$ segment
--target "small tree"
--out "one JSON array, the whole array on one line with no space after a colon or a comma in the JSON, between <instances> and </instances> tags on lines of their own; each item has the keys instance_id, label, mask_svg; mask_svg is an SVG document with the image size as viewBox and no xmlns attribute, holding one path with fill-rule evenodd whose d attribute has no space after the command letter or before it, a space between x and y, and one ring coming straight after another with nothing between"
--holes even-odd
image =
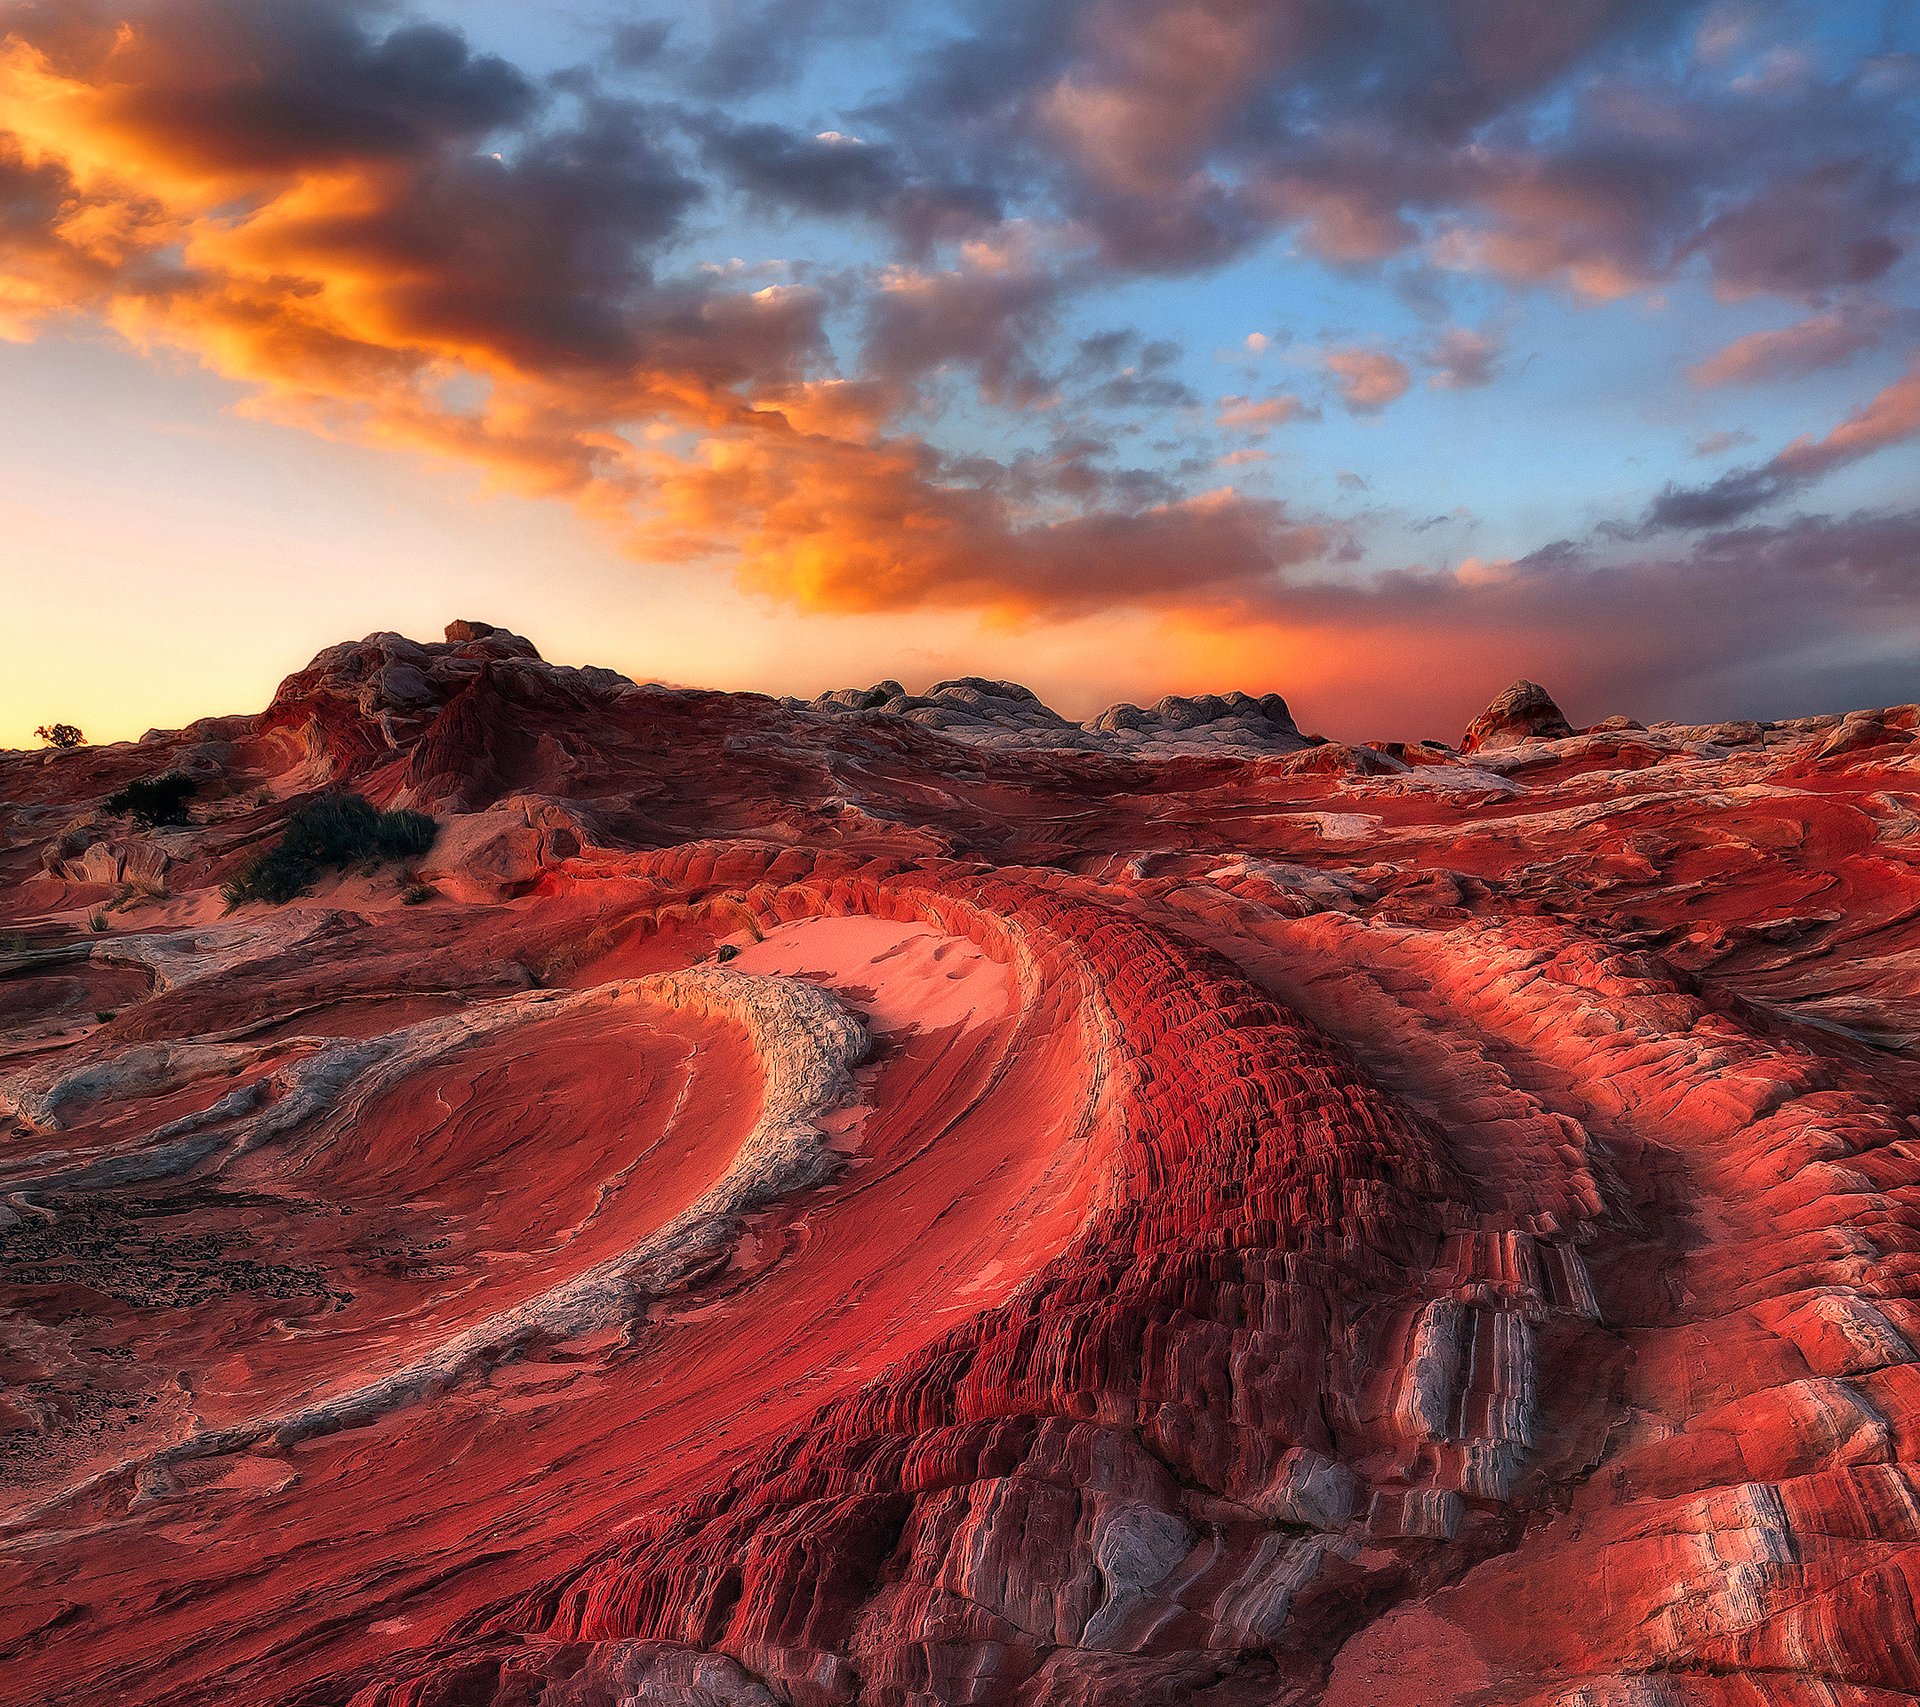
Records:
<instances>
[{"instance_id":1,"label":"small tree","mask_svg":"<svg viewBox=\"0 0 1920 1707\"><path fill-rule=\"evenodd\" d=\"M80 728L68 723L56 722L40 726L35 731L36 738L57 749L73 749L85 744L85 737Z\"/></svg>"}]
</instances>

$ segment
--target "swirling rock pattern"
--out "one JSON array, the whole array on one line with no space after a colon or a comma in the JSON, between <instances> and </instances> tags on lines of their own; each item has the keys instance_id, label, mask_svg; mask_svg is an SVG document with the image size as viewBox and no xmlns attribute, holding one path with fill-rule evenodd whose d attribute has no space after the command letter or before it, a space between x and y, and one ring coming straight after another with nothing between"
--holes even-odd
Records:
<instances>
[{"instance_id":1,"label":"swirling rock pattern","mask_svg":"<svg viewBox=\"0 0 1920 1707\"><path fill-rule=\"evenodd\" d=\"M382 635L325 652L262 713L77 754L1 756L0 1151L0 1700L384 1707L906 1707L1206 1702L1453 1707L1879 1707L1920 1697L1920 873L1920 750L1912 706L1788 723L1571 729L1539 688L1507 693L1456 748L1314 742L1273 702L1224 697L1069 724L1001 683L833 694L812 705L668 690L546 665L517 637L465 622L431 646ZM351 873L285 909L221 913L217 889L308 791L333 785L441 816L427 906L389 873ZM99 816L106 793L169 767L203 778L194 824L141 838Z\"/></svg>"}]
</instances>

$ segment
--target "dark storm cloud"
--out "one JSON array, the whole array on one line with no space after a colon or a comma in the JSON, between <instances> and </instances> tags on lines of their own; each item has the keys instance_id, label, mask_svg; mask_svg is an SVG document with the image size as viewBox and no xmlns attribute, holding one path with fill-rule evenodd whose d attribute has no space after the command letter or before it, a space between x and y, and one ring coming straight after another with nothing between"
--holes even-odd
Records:
<instances>
[{"instance_id":1,"label":"dark storm cloud","mask_svg":"<svg viewBox=\"0 0 1920 1707\"><path fill-rule=\"evenodd\" d=\"M426 158L371 205L277 223L276 238L290 259L323 254L330 265L364 269L387 280L386 293L399 323L415 333L486 345L524 366L617 365L644 360L678 310L646 299L652 282L648 252L674 230L700 189L660 147L653 118L644 108L595 99L566 126L523 136L507 159L464 152Z\"/></svg>"},{"instance_id":2,"label":"dark storm cloud","mask_svg":"<svg viewBox=\"0 0 1920 1707\"><path fill-rule=\"evenodd\" d=\"M131 136L172 160L214 172L259 172L350 161L408 157L447 142L472 140L525 121L539 102L534 84L499 56L473 53L458 31L436 24L407 22L382 30L386 8L344 0L170 0L133 9L137 30L121 35L130 10L93 0L55 6L18 0L0 9L0 31L40 47L56 70L107 93L111 118Z\"/></svg>"},{"instance_id":3,"label":"dark storm cloud","mask_svg":"<svg viewBox=\"0 0 1920 1707\"><path fill-rule=\"evenodd\" d=\"M1902 232L1920 199L1920 187L1887 159L1856 158L1831 161L1780 178L1705 224L1689 246L1709 257L1717 285L1730 296L1770 293L1814 299L1834 289L1863 286L1881 278L1903 254Z\"/></svg>"},{"instance_id":4,"label":"dark storm cloud","mask_svg":"<svg viewBox=\"0 0 1920 1707\"><path fill-rule=\"evenodd\" d=\"M607 56L613 64L624 70L632 70L651 65L663 52L673 32L672 21L660 19L626 21L615 26L607 39Z\"/></svg>"},{"instance_id":5,"label":"dark storm cloud","mask_svg":"<svg viewBox=\"0 0 1920 1707\"><path fill-rule=\"evenodd\" d=\"M904 179L892 150L840 135L810 136L770 123L736 125L716 117L700 120L704 161L739 187L760 198L782 206L825 215L878 214L902 191Z\"/></svg>"},{"instance_id":6,"label":"dark storm cloud","mask_svg":"<svg viewBox=\"0 0 1920 1707\"><path fill-rule=\"evenodd\" d=\"M973 370L987 399L1023 405L1049 395L1054 383L1037 356L1037 346L1052 326L1063 286L1058 277L1016 255L940 271L897 271L867 301L861 364L868 373L906 390L941 368L960 367Z\"/></svg>"},{"instance_id":7,"label":"dark storm cloud","mask_svg":"<svg viewBox=\"0 0 1920 1707\"><path fill-rule=\"evenodd\" d=\"M893 147L839 132L807 133L768 122L740 124L713 113L690 115L686 125L700 143L702 162L723 181L762 204L784 211L830 218L858 217L881 221L893 227L911 251L919 254L935 241L962 237L999 222L1003 212L993 192L985 186L941 180L915 179Z\"/></svg>"},{"instance_id":8,"label":"dark storm cloud","mask_svg":"<svg viewBox=\"0 0 1920 1707\"><path fill-rule=\"evenodd\" d=\"M1692 487L1669 484L1650 505L1640 531L1689 530L1726 526L1770 504L1790 490L1790 483L1764 465L1732 471L1705 485Z\"/></svg>"},{"instance_id":9,"label":"dark storm cloud","mask_svg":"<svg viewBox=\"0 0 1920 1707\"><path fill-rule=\"evenodd\" d=\"M1085 405L1099 409L1126 410L1188 407L1199 403L1198 394L1172 371L1183 353L1173 340L1146 340L1131 329L1111 329L1080 338L1058 378Z\"/></svg>"},{"instance_id":10,"label":"dark storm cloud","mask_svg":"<svg viewBox=\"0 0 1920 1707\"><path fill-rule=\"evenodd\" d=\"M658 257L706 189L682 156L674 114L577 83L567 96L545 94L504 59L474 52L455 30L397 19L387 5L339 0L147 0L128 9L11 7L7 28L72 84L85 150L111 149L128 167L123 181L69 189L59 213L41 212L43 247L87 204L116 239L113 256L45 257L117 290L190 233L192 260L166 282L167 312L202 336L243 340L251 367L295 366L310 390L329 361L365 374L419 372L440 354L503 363L528 376L631 373L642 396L666 373L709 385L788 381L819 342L819 305L800 292L751 303L722 279L657 280ZM198 180L234 185L217 221ZM43 154L36 182L58 170Z\"/></svg>"}]
</instances>

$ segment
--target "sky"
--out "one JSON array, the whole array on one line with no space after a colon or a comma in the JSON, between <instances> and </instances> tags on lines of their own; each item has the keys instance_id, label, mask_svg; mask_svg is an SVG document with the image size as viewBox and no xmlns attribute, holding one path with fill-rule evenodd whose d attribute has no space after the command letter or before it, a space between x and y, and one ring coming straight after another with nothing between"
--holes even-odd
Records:
<instances>
[{"instance_id":1,"label":"sky","mask_svg":"<svg viewBox=\"0 0 1920 1707\"><path fill-rule=\"evenodd\" d=\"M785 693L969 674L1020 679L1073 715L1176 691L1282 692L1304 727L1346 737L1444 737L1518 675L1548 684L1576 720L1781 716L1920 700L1920 5L1605 0L451 0L0 0L0 746L59 718L104 741L260 705L320 646L385 628L428 639L455 616L511 626L553 658L674 682Z\"/></svg>"}]
</instances>

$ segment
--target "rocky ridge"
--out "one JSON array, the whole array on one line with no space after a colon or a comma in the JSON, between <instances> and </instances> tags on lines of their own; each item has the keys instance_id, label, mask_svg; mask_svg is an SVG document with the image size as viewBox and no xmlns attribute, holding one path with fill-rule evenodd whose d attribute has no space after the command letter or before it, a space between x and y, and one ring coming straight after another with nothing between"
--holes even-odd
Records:
<instances>
[{"instance_id":1,"label":"rocky ridge","mask_svg":"<svg viewBox=\"0 0 1920 1707\"><path fill-rule=\"evenodd\" d=\"M806 702L783 700L789 708L834 713L874 713L897 716L967 741L1040 750L1070 750L1144 756L1215 752L1242 756L1295 751L1320 742L1299 732L1282 697L1270 693L1257 698L1237 691L1222 695L1166 696L1148 710L1123 701L1081 724L1067 720L1019 683L963 678L936 683L923 694L911 694L891 679L866 689L834 690Z\"/></svg>"}]
</instances>

